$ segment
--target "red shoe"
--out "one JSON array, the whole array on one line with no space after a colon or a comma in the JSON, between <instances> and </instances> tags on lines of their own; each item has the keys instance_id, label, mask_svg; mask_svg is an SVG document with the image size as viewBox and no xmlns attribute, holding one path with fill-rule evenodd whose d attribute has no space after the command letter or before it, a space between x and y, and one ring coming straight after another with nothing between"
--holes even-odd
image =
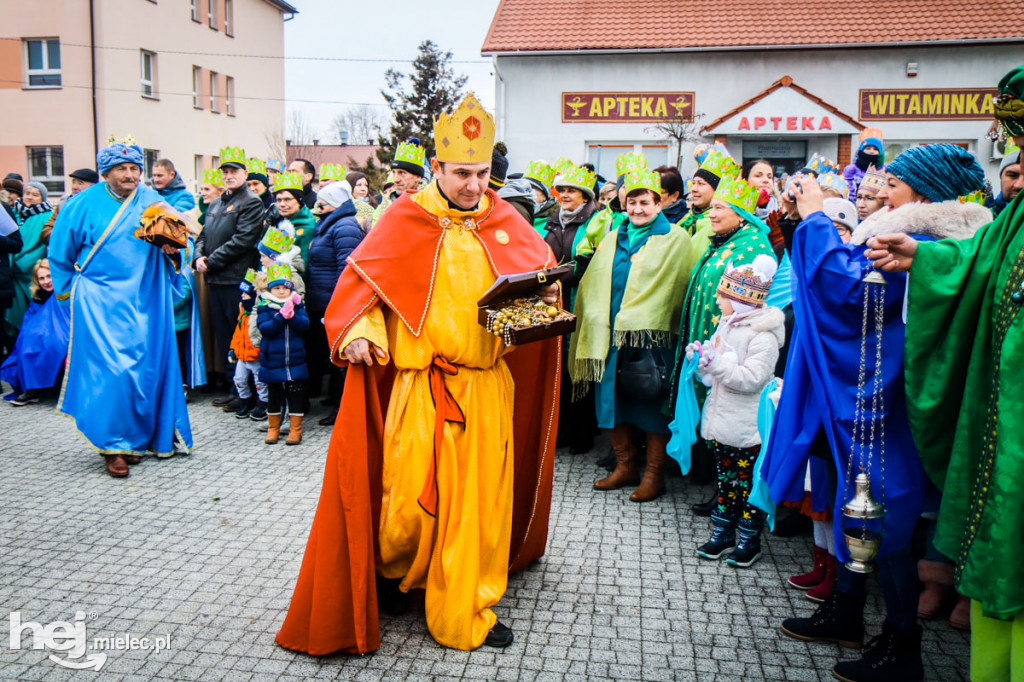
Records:
<instances>
[{"instance_id":1,"label":"red shoe","mask_svg":"<svg viewBox=\"0 0 1024 682\"><path fill-rule=\"evenodd\" d=\"M959 598L949 618L949 624L954 628L970 632L971 628L970 609L971 611L970 599L959 594Z\"/></svg>"},{"instance_id":2,"label":"red shoe","mask_svg":"<svg viewBox=\"0 0 1024 682\"><path fill-rule=\"evenodd\" d=\"M819 585L807 591L805 596L809 600L820 603L825 601L831 593L837 582L837 574L838 564L836 558L826 553L826 577Z\"/></svg>"},{"instance_id":3,"label":"red shoe","mask_svg":"<svg viewBox=\"0 0 1024 682\"><path fill-rule=\"evenodd\" d=\"M948 600L953 590L954 565L943 562L926 560L922 559L918 563L919 577L924 587L919 598L918 617L927 620L935 618Z\"/></svg>"},{"instance_id":4,"label":"red shoe","mask_svg":"<svg viewBox=\"0 0 1024 682\"><path fill-rule=\"evenodd\" d=\"M129 467L122 455L105 455L106 467L106 471L111 477L119 478L128 476L130 472Z\"/></svg>"},{"instance_id":5,"label":"red shoe","mask_svg":"<svg viewBox=\"0 0 1024 682\"><path fill-rule=\"evenodd\" d=\"M826 578L827 568L827 560L828 554L826 550L815 545L813 547L813 566L812 570L804 574L791 576L788 580L788 584L797 589L808 590L819 585Z\"/></svg>"}]
</instances>

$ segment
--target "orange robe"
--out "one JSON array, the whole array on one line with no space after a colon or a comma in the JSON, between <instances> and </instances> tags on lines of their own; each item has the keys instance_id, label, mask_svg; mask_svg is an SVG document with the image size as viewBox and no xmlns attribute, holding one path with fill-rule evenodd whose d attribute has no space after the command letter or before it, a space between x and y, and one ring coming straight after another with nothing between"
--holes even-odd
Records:
<instances>
[{"instance_id":1,"label":"orange robe","mask_svg":"<svg viewBox=\"0 0 1024 682\"><path fill-rule=\"evenodd\" d=\"M527 271L554 264L549 249L509 205L488 192L477 212L452 211L432 184L420 193L399 198L351 257L324 318L335 362L349 341L364 336L389 353L384 365L351 367L328 458L324 485L292 604L277 640L282 646L315 654L373 651L379 644L374 576L403 577L402 589L425 588L428 628L440 643L460 649L478 648L496 619L490 608L504 593L509 568L519 569L543 553L550 500L558 390L558 340L528 345L503 358L509 349L476 323L476 302L499 274ZM434 404L443 406L436 422Z\"/></svg>"}]
</instances>

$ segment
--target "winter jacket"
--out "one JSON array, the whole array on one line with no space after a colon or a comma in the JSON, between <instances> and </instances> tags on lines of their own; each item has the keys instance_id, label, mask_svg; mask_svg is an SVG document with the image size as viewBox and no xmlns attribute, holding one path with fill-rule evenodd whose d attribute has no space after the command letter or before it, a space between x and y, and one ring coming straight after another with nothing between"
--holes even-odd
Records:
<instances>
[{"instance_id":1,"label":"winter jacket","mask_svg":"<svg viewBox=\"0 0 1024 682\"><path fill-rule=\"evenodd\" d=\"M255 301L251 299L240 301L239 308L239 314L229 347L234 353L238 361L249 362L259 361L260 348L254 344L250 335L250 320Z\"/></svg>"},{"instance_id":2,"label":"winter jacket","mask_svg":"<svg viewBox=\"0 0 1024 682\"><path fill-rule=\"evenodd\" d=\"M210 204L205 215L205 225L196 242L196 257L206 257L208 270L205 274L206 284L237 286L244 278L247 268L256 267L259 261L256 246L262 234L264 209L261 200L245 187L225 193Z\"/></svg>"},{"instance_id":3,"label":"winter jacket","mask_svg":"<svg viewBox=\"0 0 1024 682\"><path fill-rule=\"evenodd\" d=\"M196 202L194 197L187 189L184 182L179 174L175 174L174 178L168 186L162 189L156 190L167 203L175 209L181 212L185 212L190 210L196 206Z\"/></svg>"},{"instance_id":4,"label":"winter jacket","mask_svg":"<svg viewBox=\"0 0 1024 682\"><path fill-rule=\"evenodd\" d=\"M563 226L560 219L560 210L550 215L545 226L544 239L552 251L559 265L575 261L575 246L581 241L590 218L596 213L596 205L592 200L588 200L581 210L567 225ZM569 286L575 286L578 281L578 276L572 276L562 282Z\"/></svg>"},{"instance_id":5,"label":"winter jacket","mask_svg":"<svg viewBox=\"0 0 1024 682\"><path fill-rule=\"evenodd\" d=\"M19 230L15 229L5 236L0 236L0 310L8 308L15 294L10 263L10 257L20 251L23 246L22 238ZM4 205L4 210L0 212L0 232L5 232L4 225L7 229L17 226L12 211Z\"/></svg>"},{"instance_id":6,"label":"winter jacket","mask_svg":"<svg viewBox=\"0 0 1024 682\"><path fill-rule=\"evenodd\" d=\"M677 223L682 220L689 211L689 207L687 203L684 199L680 198L671 205L663 207L662 211L671 223Z\"/></svg>"},{"instance_id":7,"label":"winter jacket","mask_svg":"<svg viewBox=\"0 0 1024 682\"><path fill-rule=\"evenodd\" d=\"M179 280L182 291L182 296L175 295L173 306L175 332L180 332L190 329L192 321L192 296L194 295L187 278L183 277Z\"/></svg>"},{"instance_id":8,"label":"winter jacket","mask_svg":"<svg viewBox=\"0 0 1024 682\"><path fill-rule=\"evenodd\" d=\"M710 391L704 405L701 426L701 435L706 440L715 440L726 445L741 448L753 447L761 443L758 427L758 411L761 391L773 377L779 351L785 340L784 314L775 307L763 307L742 315L730 322L723 319L711 340L714 348L714 354L709 364L698 372L707 385L710 381Z\"/></svg>"},{"instance_id":9,"label":"winter jacket","mask_svg":"<svg viewBox=\"0 0 1024 682\"><path fill-rule=\"evenodd\" d=\"M294 316L288 320L280 314L282 303L268 293L261 294L261 300L257 310L257 325L262 337L260 345L260 380L267 384L308 379L308 374L303 337L309 326L309 321L304 304L299 303L294 306Z\"/></svg>"},{"instance_id":10,"label":"winter jacket","mask_svg":"<svg viewBox=\"0 0 1024 682\"><path fill-rule=\"evenodd\" d=\"M312 314L322 317L329 303L338 279L345 267L348 255L357 247L364 235L356 218L357 208L350 198L324 217L316 227L308 254L308 283L306 299Z\"/></svg>"},{"instance_id":11,"label":"winter jacket","mask_svg":"<svg viewBox=\"0 0 1024 682\"><path fill-rule=\"evenodd\" d=\"M302 203L307 210L311 210L315 205L317 197L317 192L312 188L312 184L310 183L303 186L303 194Z\"/></svg>"},{"instance_id":12,"label":"winter jacket","mask_svg":"<svg viewBox=\"0 0 1024 682\"><path fill-rule=\"evenodd\" d=\"M557 215L559 211L559 205L554 198L550 198L535 208L533 221L534 227L543 239L545 235L547 222L552 215Z\"/></svg>"}]
</instances>

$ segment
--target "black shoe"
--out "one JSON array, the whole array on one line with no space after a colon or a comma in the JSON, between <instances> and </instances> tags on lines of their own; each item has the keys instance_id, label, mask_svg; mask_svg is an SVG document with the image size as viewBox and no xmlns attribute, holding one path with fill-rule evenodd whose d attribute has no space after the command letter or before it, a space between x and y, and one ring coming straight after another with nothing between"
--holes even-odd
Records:
<instances>
[{"instance_id":1,"label":"black shoe","mask_svg":"<svg viewBox=\"0 0 1024 682\"><path fill-rule=\"evenodd\" d=\"M616 461L614 451L610 451L607 455L596 461L597 466L598 466L612 472L616 466Z\"/></svg>"},{"instance_id":2,"label":"black shoe","mask_svg":"<svg viewBox=\"0 0 1024 682\"><path fill-rule=\"evenodd\" d=\"M227 404L236 399L235 393L231 393L227 395L220 398L215 399L210 403L214 406L223 408Z\"/></svg>"},{"instance_id":3,"label":"black shoe","mask_svg":"<svg viewBox=\"0 0 1024 682\"><path fill-rule=\"evenodd\" d=\"M865 647L863 656L860 660L839 662L833 669L833 675L844 682L913 682L925 679L921 657L921 645L922 629L920 625L915 624L913 629L908 631L897 630L884 621L882 634L871 639Z\"/></svg>"},{"instance_id":4,"label":"black shoe","mask_svg":"<svg viewBox=\"0 0 1024 682\"><path fill-rule=\"evenodd\" d=\"M249 418L256 421L267 421L267 403L262 401L257 401L255 406L248 415Z\"/></svg>"},{"instance_id":5,"label":"black shoe","mask_svg":"<svg viewBox=\"0 0 1024 682\"><path fill-rule=\"evenodd\" d=\"M13 406L25 406L30 404L39 403L39 398L35 391L26 391L14 399L8 402Z\"/></svg>"},{"instance_id":6,"label":"black shoe","mask_svg":"<svg viewBox=\"0 0 1024 682\"><path fill-rule=\"evenodd\" d=\"M392 615L401 615L408 611L411 600L409 594L400 590L399 586L402 580L401 578L389 579L378 575L376 578L378 607L383 611Z\"/></svg>"},{"instance_id":7,"label":"black shoe","mask_svg":"<svg viewBox=\"0 0 1024 682\"><path fill-rule=\"evenodd\" d=\"M506 626L500 622L496 622L494 626L488 634L484 642L484 645L497 648L505 648L512 644L514 640L513 632Z\"/></svg>"},{"instance_id":8,"label":"black shoe","mask_svg":"<svg viewBox=\"0 0 1024 682\"><path fill-rule=\"evenodd\" d=\"M834 588L829 596L809 618L788 618L781 625L782 632L789 636L802 641L819 641L834 642L846 648L859 648L863 647L864 631L863 616L865 600L865 595L856 596L844 593Z\"/></svg>"},{"instance_id":9,"label":"black shoe","mask_svg":"<svg viewBox=\"0 0 1024 682\"><path fill-rule=\"evenodd\" d=\"M245 405L245 400L236 396L222 406L223 412L235 412Z\"/></svg>"},{"instance_id":10,"label":"black shoe","mask_svg":"<svg viewBox=\"0 0 1024 682\"><path fill-rule=\"evenodd\" d=\"M336 408L329 414L317 422L323 426L333 426L336 420L338 412Z\"/></svg>"},{"instance_id":11,"label":"black shoe","mask_svg":"<svg viewBox=\"0 0 1024 682\"><path fill-rule=\"evenodd\" d=\"M711 514L712 526L712 534L709 540L697 549L697 555L703 558L715 560L733 551L736 543L737 516L716 511Z\"/></svg>"},{"instance_id":12,"label":"black shoe","mask_svg":"<svg viewBox=\"0 0 1024 682\"><path fill-rule=\"evenodd\" d=\"M250 398L244 399L244 403L235 413L235 417L241 419L247 418L251 411L255 408L256 400L253 396L248 397Z\"/></svg>"},{"instance_id":13,"label":"black shoe","mask_svg":"<svg viewBox=\"0 0 1024 682\"><path fill-rule=\"evenodd\" d=\"M691 505L691 509L694 515L701 517L709 517L714 509L716 508L718 501L718 494L716 489L712 494L711 498L705 502Z\"/></svg>"},{"instance_id":14,"label":"black shoe","mask_svg":"<svg viewBox=\"0 0 1024 682\"><path fill-rule=\"evenodd\" d=\"M593 439L588 442L571 444L569 448L569 454L575 455L584 454L590 452L594 446Z\"/></svg>"},{"instance_id":15,"label":"black shoe","mask_svg":"<svg viewBox=\"0 0 1024 682\"><path fill-rule=\"evenodd\" d=\"M761 556L761 549L760 536L763 525L760 520L752 521L744 520L739 523L738 529L739 541L736 547L727 560L730 565L742 568L747 568L754 564Z\"/></svg>"}]
</instances>

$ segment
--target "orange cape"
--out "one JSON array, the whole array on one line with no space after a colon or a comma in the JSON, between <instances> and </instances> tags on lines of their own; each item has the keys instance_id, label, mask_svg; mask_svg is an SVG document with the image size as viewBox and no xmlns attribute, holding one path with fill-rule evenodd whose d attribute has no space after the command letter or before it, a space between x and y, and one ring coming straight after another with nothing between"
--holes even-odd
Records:
<instances>
[{"instance_id":1,"label":"orange cape","mask_svg":"<svg viewBox=\"0 0 1024 682\"><path fill-rule=\"evenodd\" d=\"M323 486L290 608L275 641L283 647L320 656L338 651L363 654L378 649L380 642L375 581L382 488L381 478L385 419L395 367L390 363L386 366L350 365L344 393L330 443ZM417 335L423 328L444 233L438 218L404 195L391 205L353 254L336 287L324 320L335 363L343 364L338 347L352 325L380 300ZM553 476L555 434L558 417L560 342L555 338L520 347L505 357L515 384L513 510L510 571L520 570L545 553ZM549 248L513 208L488 190L491 208L477 218L475 234L487 254L495 276L524 272L555 265Z\"/></svg>"}]
</instances>

